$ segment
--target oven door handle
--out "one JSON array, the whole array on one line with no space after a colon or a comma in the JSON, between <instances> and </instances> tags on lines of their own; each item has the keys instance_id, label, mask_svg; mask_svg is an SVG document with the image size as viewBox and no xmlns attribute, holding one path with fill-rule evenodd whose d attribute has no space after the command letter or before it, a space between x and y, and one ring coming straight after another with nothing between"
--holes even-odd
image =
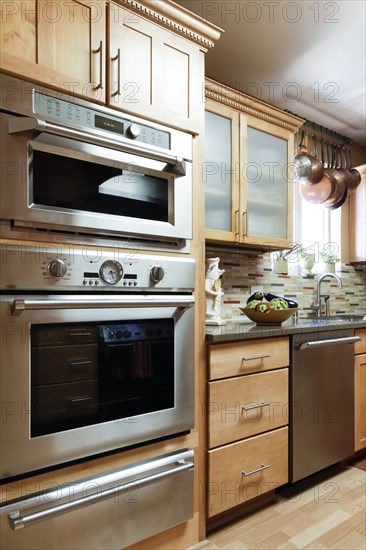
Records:
<instances>
[{"instance_id":1,"label":"oven door handle","mask_svg":"<svg viewBox=\"0 0 366 550\"><path fill-rule=\"evenodd\" d=\"M85 298L58 300L54 299L38 300L31 300L15 299L11 305L11 314L17 316L27 310L51 310L74 309L92 309L125 308L169 307L173 307L181 309L189 308L194 306L195 301L192 295L185 295L173 297L168 295L158 295L156 296L150 295L148 296L127 296L108 299L104 298L100 300Z\"/></svg>"},{"instance_id":2,"label":"oven door handle","mask_svg":"<svg viewBox=\"0 0 366 550\"><path fill-rule=\"evenodd\" d=\"M34 512L24 516L23 517L20 511L15 511L7 515L11 529L15 531L25 527L30 526L36 523L53 518L65 513L71 512L89 505L95 504L110 498L115 497L132 489L137 490L149 484L159 481L163 479L194 468L193 462L182 460L170 469L152 474L145 477L124 483L118 486L114 486L111 488L100 491L88 496L84 496L75 500L62 503L56 506Z\"/></svg>"},{"instance_id":3,"label":"oven door handle","mask_svg":"<svg viewBox=\"0 0 366 550\"><path fill-rule=\"evenodd\" d=\"M64 126L33 117L10 117L8 130L10 134L31 134L45 132L73 139L77 139L91 144L98 145L145 157L154 160L167 163L171 167L170 171L178 176L182 176L186 175L186 167L184 159L164 152L149 148L139 143L134 142L132 143L122 137L115 139L107 137L97 130L82 131L70 127Z\"/></svg>"}]
</instances>

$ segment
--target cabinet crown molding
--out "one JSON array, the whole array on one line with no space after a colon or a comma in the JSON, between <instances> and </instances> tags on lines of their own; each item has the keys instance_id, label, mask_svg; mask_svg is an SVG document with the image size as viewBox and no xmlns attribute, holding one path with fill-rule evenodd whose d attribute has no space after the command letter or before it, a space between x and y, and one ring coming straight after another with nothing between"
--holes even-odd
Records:
<instances>
[{"instance_id":1,"label":"cabinet crown molding","mask_svg":"<svg viewBox=\"0 0 366 550\"><path fill-rule=\"evenodd\" d=\"M171 0L114 0L115 3L127 8L160 25L167 27L174 32L188 39L201 45L205 51L214 47L214 45L224 31L216 26L177 4Z\"/></svg>"},{"instance_id":2,"label":"cabinet crown molding","mask_svg":"<svg viewBox=\"0 0 366 550\"><path fill-rule=\"evenodd\" d=\"M242 92L212 79L205 78L205 94L206 98L212 99L236 110L284 128L294 133L303 125L304 120L288 113L274 106L247 95Z\"/></svg>"}]
</instances>

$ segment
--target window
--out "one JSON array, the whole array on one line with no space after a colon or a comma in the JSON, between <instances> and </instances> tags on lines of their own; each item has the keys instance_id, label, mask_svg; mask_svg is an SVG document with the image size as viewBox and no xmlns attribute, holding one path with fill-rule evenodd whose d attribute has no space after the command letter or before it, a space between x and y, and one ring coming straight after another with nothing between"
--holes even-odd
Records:
<instances>
[{"instance_id":1,"label":"window","mask_svg":"<svg viewBox=\"0 0 366 550\"><path fill-rule=\"evenodd\" d=\"M320 205L311 204L302 199L296 186L300 184L295 182L294 197L294 241L301 243L305 247L310 248L315 254L315 262L319 261L319 253L323 251L333 252L341 256L341 208L330 210Z\"/></svg>"}]
</instances>

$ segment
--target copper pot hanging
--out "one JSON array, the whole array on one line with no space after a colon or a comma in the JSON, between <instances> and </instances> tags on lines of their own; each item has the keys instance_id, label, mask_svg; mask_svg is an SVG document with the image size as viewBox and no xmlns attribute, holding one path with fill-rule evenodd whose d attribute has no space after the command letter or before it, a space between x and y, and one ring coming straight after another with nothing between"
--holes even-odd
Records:
<instances>
[{"instance_id":1,"label":"copper pot hanging","mask_svg":"<svg viewBox=\"0 0 366 550\"><path fill-rule=\"evenodd\" d=\"M320 139L321 147L321 151L322 165L328 167L324 171L322 179L317 184L309 186L310 185L299 185L299 192L303 199L312 204L320 204L324 205L329 204L333 204L334 197L341 198L337 196L337 181L333 175L328 173L328 168L332 168L332 160L329 156L329 152L327 150L327 162L325 159L324 140Z\"/></svg>"},{"instance_id":2,"label":"copper pot hanging","mask_svg":"<svg viewBox=\"0 0 366 550\"><path fill-rule=\"evenodd\" d=\"M356 178L354 174L350 172L347 157L347 153L346 148L339 145L338 148L338 152L339 166L337 167L338 171L344 175L346 186L348 191L352 191L357 185Z\"/></svg>"},{"instance_id":3,"label":"copper pot hanging","mask_svg":"<svg viewBox=\"0 0 366 550\"><path fill-rule=\"evenodd\" d=\"M308 151L307 145L304 143L308 136L307 132L303 130L301 141L298 147L298 153L295 157L294 171L296 180L301 184L307 186L311 186L319 182L323 176L324 170L323 164L321 162L317 157L317 143L315 134L313 135L314 151L315 156L311 156Z\"/></svg>"},{"instance_id":4,"label":"copper pot hanging","mask_svg":"<svg viewBox=\"0 0 366 550\"><path fill-rule=\"evenodd\" d=\"M352 177L351 184L350 182L349 190L352 191L360 184L361 180L361 176L360 172L356 169L352 167L352 159L351 148L349 148L348 151L348 161L347 168ZM346 154L346 160L347 158L347 151L345 148Z\"/></svg>"}]
</instances>

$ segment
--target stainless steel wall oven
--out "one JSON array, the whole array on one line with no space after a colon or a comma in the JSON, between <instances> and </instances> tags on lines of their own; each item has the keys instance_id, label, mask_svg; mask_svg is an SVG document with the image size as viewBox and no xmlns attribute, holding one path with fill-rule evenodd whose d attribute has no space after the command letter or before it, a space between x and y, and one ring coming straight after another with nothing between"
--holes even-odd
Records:
<instances>
[{"instance_id":1,"label":"stainless steel wall oven","mask_svg":"<svg viewBox=\"0 0 366 550\"><path fill-rule=\"evenodd\" d=\"M3 479L69 461L183 432L192 428L194 423L194 261L183 256L176 257L123 253L118 249L107 252L96 249L92 252L81 247L60 248L54 245L27 246L20 244L1 247L1 408L2 412L1 435L2 458L0 475Z\"/></svg>"},{"instance_id":2,"label":"stainless steel wall oven","mask_svg":"<svg viewBox=\"0 0 366 550\"><path fill-rule=\"evenodd\" d=\"M109 239L134 240L184 251L192 236L192 135L131 116L125 116L114 110L33 85L6 75L0 75L1 161L1 199L0 214L3 236L19 238L30 231L39 238L64 242L66 238L78 242L99 238L106 245Z\"/></svg>"}]
</instances>

